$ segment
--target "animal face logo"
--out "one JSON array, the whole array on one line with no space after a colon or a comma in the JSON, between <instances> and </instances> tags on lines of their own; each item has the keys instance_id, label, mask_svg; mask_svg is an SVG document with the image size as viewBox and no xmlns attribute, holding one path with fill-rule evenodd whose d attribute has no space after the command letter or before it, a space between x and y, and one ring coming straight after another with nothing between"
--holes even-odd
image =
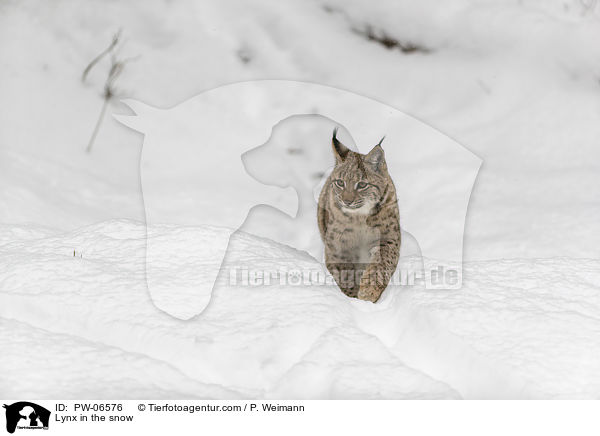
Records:
<instances>
[{"instance_id":1,"label":"animal face logo","mask_svg":"<svg viewBox=\"0 0 600 436\"><path fill-rule=\"evenodd\" d=\"M188 319L201 313L208 305L223 262L228 252L231 235L239 229L307 252L318 261L324 258L316 221L318 193L331 172L339 175L338 198L348 209L358 212L367 209L377 197L377 178L387 169L396 187L402 228L417 240L424 265L424 277L428 287L436 288L435 275L440 270L457 272L454 283L441 282L441 288L460 288L462 281L462 254L464 227L468 203L481 160L452 139L427 125L388 105L344 90L303 82L268 80L237 83L210 90L168 110L160 110L129 99L124 101L137 116L115 116L120 122L144 134L140 171L147 225L146 276L149 291L156 306L177 318ZM310 137L288 137L285 156L273 160L272 135L289 123L306 122L310 118L315 124L307 130L320 133ZM340 125L336 163L331 164L331 130ZM301 174L299 162L311 164L310 177L299 184L300 175L290 184L294 174ZM324 158L311 161L305 151L316 147ZM385 155L380 146L372 147L374 138L385 138ZM365 172L345 171L358 166L357 155ZM294 164L286 165L290 156L297 158ZM200 227L211 230L207 232L194 231ZM172 226L165 236L164 226Z\"/></svg>"},{"instance_id":2,"label":"animal face logo","mask_svg":"<svg viewBox=\"0 0 600 436\"><path fill-rule=\"evenodd\" d=\"M10 405L4 405L6 417L6 430L10 433L14 433L17 428L30 429L35 429L39 428L48 429L50 416L51 412L43 407L31 402L26 402L17 402Z\"/></svg>"}]
</instances>

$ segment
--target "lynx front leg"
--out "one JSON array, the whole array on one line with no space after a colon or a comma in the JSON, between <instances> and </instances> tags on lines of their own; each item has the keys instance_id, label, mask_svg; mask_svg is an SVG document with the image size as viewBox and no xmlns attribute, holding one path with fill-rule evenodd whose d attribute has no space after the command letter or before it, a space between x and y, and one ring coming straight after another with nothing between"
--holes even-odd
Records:
<instances>
[{"instance_id":1,"label":"lynx front leg","mask_svg":"<svg viewBox=\"0 0 600 436\"><path fill-rule=\"evenodd\" d=\"M371 264L362 276L357 297L362 300L374 302L378 300L388 284L392 274L385 270L378 264Z\"/></svg>"},{"instance_id":2,"label":"lynx front leg","mask_svg":"<svg viewBox=\"0 0 600 436\"><path fill-rule=\"evenodd\" d=\"M327 268L344 294L350 297L356 298L359 290L361 272L354 263L342 262L327 262Z\"/></svg>"},{"instance_id":3,"label":"lynx front leg","mask_svg":"<svg viewBox=\"0 0 600 436\"><path fill-rule=\"evenodd\" d=\"M385 241L372 252L371 256L372 262L368 265L361 278L357 297L362 300L374 302L378 300L388 284L398 264L399 252L399 243L393 240L391 241Z\"/></svg>"}]
</instances>

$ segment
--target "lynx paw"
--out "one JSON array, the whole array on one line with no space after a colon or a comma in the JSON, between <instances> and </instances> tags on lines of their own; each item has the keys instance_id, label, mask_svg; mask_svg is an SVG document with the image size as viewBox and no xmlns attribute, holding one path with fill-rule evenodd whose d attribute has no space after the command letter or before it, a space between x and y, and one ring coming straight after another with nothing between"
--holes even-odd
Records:
<instances>
[{"instance_id":1,"label":"lynx paw","mask_svg":"<svg viewBox=\"0 0 600 436\"><path fill-rule=\"evenodd\" d=\"M368 301L375 303L379 298L381 294L381 292L376 289L374 289L370 287L364 287L366 288L361 288L358 293L357 298L361 300Z\"/></svg>"}]
</instances>

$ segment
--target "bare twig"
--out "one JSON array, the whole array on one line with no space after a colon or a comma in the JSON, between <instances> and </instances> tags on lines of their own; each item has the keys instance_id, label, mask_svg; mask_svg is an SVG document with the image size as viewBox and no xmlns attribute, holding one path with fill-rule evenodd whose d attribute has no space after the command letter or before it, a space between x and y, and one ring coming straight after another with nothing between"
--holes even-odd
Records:
<instances>
[{"instance_id":1,"label":"bare twig","mask_svg":"<svg viewBox=\"0 0 600 436\"><path fill-rule=\"evenodd\" d=\"M90 152L94 143L105 114L107 108L109 103L109 99L105 98L103 102L102 108L98 119L87 147L86 152Z\"/></svg>"},{"instance_id":2,"label":"bare twig","mask_svg":"<svg viewBox=\"0 0 600 436\"><path fill-rule=\"evenodd\" d=\"M408 54L420 52L421 53L428 53L432 50L424 46L413 43L410 41L401 41L389 35L384 30L376 31L372 26L368 25L361 29L357 28L353 28L354 32L366 38L367 40L381 44L384 47L389 50L396 49L400 50L403 53Z\"/></svg>"},{"instance_id":3,"label":"bare twig","mask_svg":"<svg viewBox=\"0 0 600 436\"><path fill-rule=\"evenodd\" d=\"M120 34L120 30L113 38L112 44L90 63L84 72L82 78L83 81L87 74L95 64L96 64L105 56L109 53L111 53L111 65L106 79L104 85L103 96L103 104L97 121L87 146L86 148L86 152L90 153L105 115L108 106L111 100L116 95L115 82L123 71L126 63L136 58L128 58L123 60L119 60L116 55L114 50L119 41Z\"/></svg>"},{"instance_id":4,"label":"bare twig","mask_svg":"<svg viewBox=\"0 0 600 436\"><path fill-rule=\"evenodd\" d=\"M122 30L120 28L117 33L113 37L111 44L97 56L92 60L84 70L82 74L81 81L85 82L88 74L93 67L103 58L114 49L119 42Z\"/></svg>"}]
</instances>

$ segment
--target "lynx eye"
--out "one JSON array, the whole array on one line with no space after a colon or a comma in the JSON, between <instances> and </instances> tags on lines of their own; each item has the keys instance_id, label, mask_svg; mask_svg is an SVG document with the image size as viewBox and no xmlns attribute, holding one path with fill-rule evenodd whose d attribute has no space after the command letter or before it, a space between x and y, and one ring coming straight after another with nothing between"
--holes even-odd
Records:
<instances>
[{"instance_id":1,"label":"lynx eye","mask_svg":"<svg viewBox=\"0 0 600 436\"><path fill-rule=\"evenodd\" d=\"M356 183L356 188L357 190L361 190L366 188L368 184L365 182L361 182L363 181Z\"/></svg>"},{"instance_id":2,"label":"lynx eye","mask_svg":"<svg viewBox=\"0 0 600 436\"><path fill-rule=\"evenodd\" d=\"M345 184L345 182L344 181L340 179L337 179L333 182L340 188L344 188Z\"/></svg>"}]
</instances>

